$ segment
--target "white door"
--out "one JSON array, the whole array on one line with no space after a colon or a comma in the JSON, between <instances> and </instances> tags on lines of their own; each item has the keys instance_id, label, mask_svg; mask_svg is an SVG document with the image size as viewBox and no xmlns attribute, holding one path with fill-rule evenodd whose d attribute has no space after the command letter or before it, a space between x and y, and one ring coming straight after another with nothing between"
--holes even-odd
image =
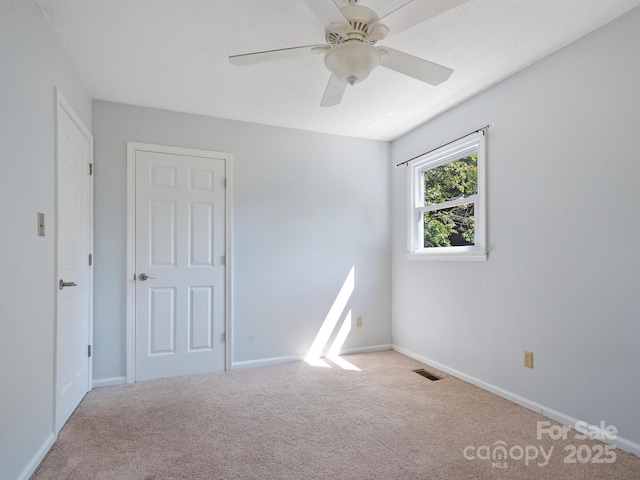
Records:
<instances>
[{"instance_id":1,"label":"white door","mask_svg":"<svg viewBox=\"0 0 640 480\"><path fill-rule=\"evenodd\" d=\"M92 276L90 262L92 243L92 178L90 170L92 166L92 137L62 96L57 92L57 272L56 281L57 303L56 330L56 403L55 430L59 431L90 388L91 371L89 354L91 329Z\"/></svg>"},{"instance_id":2,"label":"white door","mask_svg":"<svg viewBox=\"0 0 640 480\"><path fill-rule=\"evenodd\" d=\"M226 190L225 158L200 157L195 154L183 154L135 149L135 380L141 380L205 372L225 369L225 320Z\"/></svg>"}]
</instances>

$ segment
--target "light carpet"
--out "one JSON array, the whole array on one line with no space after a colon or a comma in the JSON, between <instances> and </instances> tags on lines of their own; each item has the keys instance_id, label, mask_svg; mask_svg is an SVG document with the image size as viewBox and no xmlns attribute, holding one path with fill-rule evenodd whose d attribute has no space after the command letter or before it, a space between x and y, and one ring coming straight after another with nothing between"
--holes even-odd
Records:
<instances>
[{"instance_id":1,"label":"light carpet","mask_svg":"<svg viewBox=\"0 0 640 480\"><path fill-rule=\"evenodd\" d=\"M551 440L547 434L537 439L537 422L549 419L398 353L390 351L346 356L341 358L359 370L347 370L328 360L327 367L309 365L303 362L142 382L134 384L96 389L89 393L61 431L57 441L32 478L37 480L86 479L148 480L181 479L497 479L582 479L640 479L640 459L619 450L613 450L615 461L601 442L575 439L576 431L569 432L566 440ZM423 367L445 378L433 382L411 371ZM549 455L547 463L540 449ZM564 463L573 458L577 463Z\"/></svg>"}]
</instances>

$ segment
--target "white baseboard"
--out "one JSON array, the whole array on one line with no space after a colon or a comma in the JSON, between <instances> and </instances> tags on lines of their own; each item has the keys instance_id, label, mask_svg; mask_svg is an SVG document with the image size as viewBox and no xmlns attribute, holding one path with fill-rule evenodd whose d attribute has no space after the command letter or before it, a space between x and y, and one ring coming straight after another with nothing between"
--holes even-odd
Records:
<instances>
[{"instance_id":1,"label":"white baseboard","mask_svg":"<svg viewBox=\"0 0 640 480\"><path fill-rule=\"evenodd\" d=\"M122 376L123 377L114 377L102 379L93 380L92 385L93 388L103 387L110 386L125 384L126 382L126 377Z\"/></svg>"},{"instance_id":2,"label":"white baseboard","mask_svg":"<svg viewBox=\"0 0 640 480\"><path fill-rule=\"evenodd\" d=\"M353 348L342 350L340 351L340 355L345 355L363 353L367 353L392 350L393 346L390 344L381 344L383 345L378 345L363 347Z\"/></svg>"},{"instance_id":3,"label":"white baseboard","mask_svg":"<svg viewBox=\"0 0 640 480\"><path fill-rule=\"evenodd\" d=\"M524 407L573 429L579 420L571 416L555 410L531 400L463 373L420 355L414 353L399 346L393 345L392 349L397 352L412 358L481 388ZM602 440L603 442L611 444L624 451L640 457L640 444L631 441L619 436L612 440ZM589 425L587 429L594 432L601 433L599 426ZM608 438L603 433L599 438Z\"/></svg>"},{"instance_id":4,"label":"white baseboard","mask_svg":"<svg viewBox=\"0 0 640 480\"><path fill-rule=\"evenodd\" d=\"M232 369L249 368L274 365L297 361L301 361L305 359L305 355L295 355L291 356L273 357L246 361L236 362L232 362ZM367 353L379 351L392 350L392 344L385 344L383 345L378 345L345 349L340 351L340 355L345 355L361 353Z\"/></svg>"},{"instance_id":5,"label":"white baseboard","mask_svg":"<svg viewBox=\"0 0 640 480\"><path fill-rule=\"evenodd\" d=\"M237 362L232 362L232 369L250 368L257 367L274 365L293 362L303 360L305 356L284 356L280 357L274 357L252 360Z\"/></svg>"},{"instance_id":6,"label":"white baseboard","mask_svg":"<svg viewBox=\"0 0 640 480\"><path fill-rule=\"evenodd\" d=\"M56 436L52 431L49 435L28 464L21 473L16 480L28 480L35 471L51 448L56 440Z\"/></svg>"}]
</instances>

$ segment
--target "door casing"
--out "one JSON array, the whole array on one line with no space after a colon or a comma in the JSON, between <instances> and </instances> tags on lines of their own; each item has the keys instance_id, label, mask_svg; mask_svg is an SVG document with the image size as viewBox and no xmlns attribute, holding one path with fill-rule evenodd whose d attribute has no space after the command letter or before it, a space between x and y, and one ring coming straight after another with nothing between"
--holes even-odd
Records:
<instances>
[{"instance_id":1,"label":"door casing","mask_svg":"<svg viewBox=\"0 0 640 480\"><path fill-rule=\"evenodd\" d=\"M136 344L135 340L136 330L136 283L134 279L136 262L135 235L136 216L135 212L136 190L136 170L135 166L136 152L141 151L200 157L207 158L224 159L226 171L225 208L226 206L225 231L226 254L225 261L225 370L230 370L232 365L232 357L233 293L232 289L233 259L232 249L233 243L232 227L233 223L232 211L233 187L233 158L231 154L221 152L134 142L127 142L127 227L126 292L126 379L127 383L134 383L136 379Z\"/></svg>"}]
</instances>

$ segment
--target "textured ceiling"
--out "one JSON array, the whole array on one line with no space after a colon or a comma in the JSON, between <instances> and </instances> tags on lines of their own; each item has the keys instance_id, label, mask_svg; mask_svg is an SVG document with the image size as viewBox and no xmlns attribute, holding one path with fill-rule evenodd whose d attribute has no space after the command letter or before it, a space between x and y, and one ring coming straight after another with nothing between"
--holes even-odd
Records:
<instances>
[{"instance_id":1,"label":"textured ceiling","mask_svg":"<svg viewBox=\"0 0 640 480\"><path fill-rule=\"evenodd\" d=\"M341 105L324 109L319 105L330 75L320 54L245 67L232 66L226 58L230 55L325 42L323 25L301 0L37 0L90 95L96 99L364 138L391 140L639 5L640 0L472 0L380 43L455 69L449 81L434 87L379 66L364 82L348 88ZM408 0L363 0L359 3L374 9L380 17L405 4ZM335 0L339 7L347 4L347 0Z\"/></svg>"}]
</instances>

